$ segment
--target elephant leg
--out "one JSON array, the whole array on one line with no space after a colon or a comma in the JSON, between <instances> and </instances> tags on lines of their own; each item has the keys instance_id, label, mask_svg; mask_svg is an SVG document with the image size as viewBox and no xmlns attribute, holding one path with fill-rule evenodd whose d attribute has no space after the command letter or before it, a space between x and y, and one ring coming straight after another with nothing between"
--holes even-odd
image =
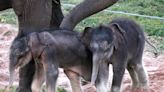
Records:
<instances>
[{"instance_id":1,"label":"elephant leg","mask_svg":"<svg viewBox=\"0 0 164 92\"><path fill-rule=\"evenodd\" d=\"M131 60L130 63L131 63L130 66L136 73L138 80L137 89L138 87L141 88L145 88L143 89L148 88L149 85L148 76L144 68L142 61L142 53L138 53L138 55L136 55L136 57Z\"/></svg>"},{"instance_id":2,"label":"elephant leg","mask_svg":"<svg viewBox=\"0 0 164 92\"><path fill-rule=\"evenodd\" d=\"M31 62L24 67L19 70L19 79L20 77L19 83L19 87L17 88L17 92L32 92L31 89L31 84L33 80L34 73L35 69L35 62L33 61L29 61Z\"/></svg>"},{"instance_id":3,"label":"elephant leg","mask_svg":"<svg viewBox=\"0 0 164 92\"><path fill-rule=\"evenodd\" d=\"M47 46L42 53L40 57L41 57L40 59L42 64L43 64L45 74L46 78L45 77L46 81L46 92L56 92L56 84L59 73L59 69L58 71L59 65L58 60L56 60L56 58L54 56L55 51L51 48L53 47Z\"/></svg>"},{"instance_id":4,"label":"elephant leg","mask_svg":"<svg viewBox=\"0 0 164 92\"><path fill-rule=\"evenodd\" d=\"M70 81L72 89L73 92L83 92L81 86L81 79L79 75L79 74L76 73L69 70L64 70L65 75L66 74Z\"/></svg>"},{"instance_id":5,"label":"elephant leg","mask_svg":"<svg viewBox=\"0 0 164 92\"><path fill-rule=\"evenodd\" d=\"M135 70L137 74L139 82L139 87L142 88L148 88L148 84L149 86L148 81L148 77L146 72L142 64L138 64L135 66Z\"/></svg>"},{"instance_id":6,"label":"elephant leg","mask_svg":"<svg viewBox=\"0 0 164 92\"><path fill-rule=\"evenodd\" d=\"M57 67L54 66L56 65L50 64L46 65L49 67L45 67L46 77L46 92L56 92L56 84L59 72Z\"/></svg>"},{"instance_id":7,"label":"elephant leg","mask_svg":"<svg viewBox=\"0 0 164 92\"><path fill-rule=\"evenodd\" d=\"M64 17L63 13L62 12L60 0L53 0L52 5L52 9L51 22L50 27L54 29L59 29L59 27ZM57 3L55 2L53 1L57 1Z\"/></svg>"},{"instance_id":8,"label":"elephant leg","mask_svg":"<svg viewBox=\"0 0 164 92\"><path fill-rule=\"evenodd\" d=\"M135 88L139 87L139 82L137 74L134 68L130 66L132 65L128 64L127 69L131 77L132 81L132 87Z\"/></svg>"},{"instance_id":9,"label":"elephant leg","mask_svg":"<svg viewBox=\"0 0 164 92\"><path fill-rule=\"evenodd\" d=\"M45 74L44 70L43 65L39 63L40 64L35 63L36 67L35 75L34 76L31 88L32 90L32 92L40 92L41 88L42 85L45 80Z\"/></svg>"},{"instance_id":10,"label":"elephant leg","mask_svg":"<svg viewBox=\"0 0 164 92\"><path fill-rule=\"evenodd\" d=\"M111 90L110 92L120 92L121 85L122 81L126 66L124 62L124 61L119 60L122 62L114 62L113 65L113 79L112 83Z\"/></svg>"},{"instance_id":11,"label":"elephant leg","mask_svg":"<svg viewBox=\"0 0 164 92\"><path fill-rule=\"evenodd\" d=\"M97 91L98 92L107 92L108 79L109 75L109 65L105 63L101 63L103 64L100 64L98 75L96 81L96 85L95 83Z\"/></svg>"},{"instance_id":12,"label":"elephant leg","mask_svg":"<svg viewBox=\"0 0 164 92\"><path fill-rule=\"evenodd\" d=\"M59 72L58 68L55 64L51 63L50 64L49 61L45 61L45 62L49 62L47 63L43 64L46 75L46 92L56 92L56 84Z\"/></svg>"}]
</instances>

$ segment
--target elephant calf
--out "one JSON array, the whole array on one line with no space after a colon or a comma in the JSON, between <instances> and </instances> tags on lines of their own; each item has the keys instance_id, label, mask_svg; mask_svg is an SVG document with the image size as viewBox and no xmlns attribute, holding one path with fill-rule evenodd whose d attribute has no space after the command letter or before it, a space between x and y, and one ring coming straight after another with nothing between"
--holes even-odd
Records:
<instances>
[{"instance_id":1,"label":"elephant calf","mask_svg":"<svg viewBox=\"0 0 164 92\"><path fill-rule=\"evenodd\" d=\"M36 69L34 77L31 88L32 88L32 92L40 92L41 85L43 84L44 80L46 80L46 92L54 92L59 71L58 70L59 67L63 68L65 73L70 80L72 87L73 92L82 92L81 86L80 83L81 75L84 79L89 81L91 77L92 67L92 60L91 55L87 50L83 44L81 42L77 36L77 33L69 31L61 30L60 31L44 32L38 33L34 32L20 39L14 41L13 45L11 46L10 59L10 84L12 84L12 78L14 73L14 69L18 67L22 68L24 66L30 62L31 62L31 59L35 59L35 65Z\"/></svg>"},{"instance_id":2,"label":"elephant calf","mask_svg":"<svg viewBox=\"0 0 164 92\"><path fill-rule=\"evenodd\" d=\"M109 23L109 25L101 25L97 27L93 28L89 27L85 28L85 29L82 35L82 41L93 54L93 63L92 74L91 83L95 84L95 80L100 79L100 81L104 81L104 84L102 84L102 89L96 91L101 92L107 92L107 85L109 64L112 64L113 68L113 78L111 90L110 92L120 92L120 88L125 68L129 71L131 78L133 82L133 88L147 88L148 86L148 78L143 66L142 62L142 58L145 41L144 33L143 32L140 26L133 21L128 19L116 19ZM102 76L103 78L99 77Z\"/></svg>"}]
</instances>

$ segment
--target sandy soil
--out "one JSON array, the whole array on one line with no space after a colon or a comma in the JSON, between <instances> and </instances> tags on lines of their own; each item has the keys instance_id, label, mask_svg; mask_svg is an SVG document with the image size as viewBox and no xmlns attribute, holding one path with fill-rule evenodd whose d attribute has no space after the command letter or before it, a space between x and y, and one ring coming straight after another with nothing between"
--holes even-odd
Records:
<instances>
[{"instance_id":1,"label":"sandy soil","mask_svg":"<svg viewBox=\"0 0 164 92\"><path fill-rule=\"evenodd\" d=\"M144 54L143 59L145 66L145 67L148 72L150 82L150 86L148 90L137 90L136 88L135 92L160 92L164 92L164 54L160 54L158 57L154 57L154 54L150 53L152 52L145 51ZM12 41L16 35L17 34L16 27L10 26L12 25L0 24L0 89L4 89L8 84L9 77L8 66L9 59L8 58L9 52L9 48ZM65 75L62 71L62 69L60 69L60 74L58 80L58 85L61 87L65 88L66 90L70 90L69 81ZM134 92L130 90L131 80L128 73L127 74L127 70L124 76L122 87L123 92ZM14 85L18 86L18 72L17 75L15 78L15 80ZM111 78L110 76L109 82L110 85L111 83ZM111 68L110 70L110 75L112 74ZM82 87L85 88L86 86ZM94 91L89 91L92 92Z\"/></svg>"}]
</instances>

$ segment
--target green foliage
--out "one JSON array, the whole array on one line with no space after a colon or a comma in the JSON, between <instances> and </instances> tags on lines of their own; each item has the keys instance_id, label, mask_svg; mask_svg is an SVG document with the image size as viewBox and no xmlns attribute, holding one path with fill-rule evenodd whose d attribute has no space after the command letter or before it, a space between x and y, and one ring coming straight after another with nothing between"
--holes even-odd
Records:
<instances>
[{"instance_id":1,"label":"green foliage","mask_svg":"<svg viewBox=\"0 0 164 92\"><path fill-rule=\"evenodd\" d=\"M136 13L140 14L145 15L155 16L164 17L164 12L163 14L164 10L164 7L163 9L164 5L164 0L136 0L138 1L134 0L120 0L117 4L111 7L112 10L117 10L127 12Z\"/></svg>"},{"instance_id":2,"label":"green foliage","mask_svg":"<svg viewBox=\"0 0 164 92\"><path fill-rule=\"evenodd\" d=\"M66 92L66 90L62 88L59 88L58 86L57 92Z\"/></svg>"},{"instance_id":3,"label":"green foliage","mask_svg":"<svg viewBox=\"0 0 164 92\"><path fill-rule=\"evenodd\" d=\"M81 2L82 1L84 0L61 0L62 3L73 4L77 4Z\"/></svg>"},{"instance_id":4,"label":"green foliage","mask_svg":"<svg viewBox=\"0 0 164 92\"><path fill-rule=\"evenodd\" d=\"M57 90L57 92L66 92L66 90L62 88L58 87ZM14 87L9 91L13 92L16 92L16 87ZM0 92L5 92L5 91L0 89Z\"/></svg>"},{"instance_id":5,"label":"green foliage","mask_svg":"<svg viewBox=\"0 0 164 92\"><path fill-rule=\"evenodd\" d=\"M0 23L5 23L16 24L16 16L12 9L8 10L5 11L1 12L0 13Z\"/></svg>"},{"instance_id":6,"label":"green foliage","mask_svg":"<svg viewBox=\"0 0 164 92\"><path fill-rule=\"evenodd\" d=\"M98 14L86 19L79 24L76 28L76 30L80 31L84 29L84 27L91 26L93 27L94 26L102 24L106 24L110 22L113 19L120 18L124 17L122 18L128 18L132 19L136 21L143 27L144 31L148 33L149 37L150 36L154 35L164 37L164 21L160 20L151 19L138 17L130 16L121 15L115 14L111 14L103 12L102 12Z\"/></svg>"},{"instance_id":7,"label":"green foliage","mask_svg":"<svg viewBox=\"0 0 164 92\"><path fill-rule=\"evenodd\" d=\"M10 90L10 92L16 92L16 87L12 87ZM6 92L4 90L0 89L0 92Z\"/></svg>"},{"instance_id":8,"label":"green foliage","mask_svg":"<svg viewBox=\"0 0 164 92\"><path fill-rule=\"evenodd\" d=\"M137 0L139 1L133 0L120 0L117 4L111 7L112 10L121 11L127 12L140 14L143 15L157 16L162 17L164 18L164 0ZM153 35L160 36L164 37L164 20L152 19L145 18L139 17L132 17L137 21L144 27L146 33L147 32L149 36Z\"/></svg>"}]
</instances>

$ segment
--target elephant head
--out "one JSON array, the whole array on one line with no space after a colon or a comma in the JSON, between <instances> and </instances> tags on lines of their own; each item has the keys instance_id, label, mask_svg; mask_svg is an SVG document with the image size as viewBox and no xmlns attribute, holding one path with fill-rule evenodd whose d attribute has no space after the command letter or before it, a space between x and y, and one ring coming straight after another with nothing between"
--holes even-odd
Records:
<instances>
[{"instance_id":1,"label":"elephant head","mask_svg":"<svg viewBox=\"0 0 164 92\"><path fill-rule=\"evenodd\" d=\"M115 23L113 23L108 26L101 25L101 26L94 28L87 27L82 34L82 41L92 53L93 54L92 58L93 62L92 74L91 83L95 84L95 80L96 81L99 69L99 65L102 63L104 63L108 61L110 61L111 58L115 50L119 47L119 43L121 42L123 35L122 31L123 32L124 32L122 28L117 24Z\"/></svg>"},{"instance_id":2,"label":"elephant head","mask_svg":"<svg viewBox=\"0 0 164 92\"><path fill-rule=\"evenodd\" d=\"M29 35L14 41L10 49L10 61L9 65L10 77L10 85L12 85L13 80L14 70L18 68L18 67L22 68L23 67L27 64L33 59L35 59L40 55L41 55L42 50L43 52L43 48L44 46L40 44L40 42L37 36L37 33L34 32L30 34Z\"/></svg>"},{"instance_id":3,"label":"elephant head","mask_svg":"<svg viewBox=\"0 0 164 92\"><path fill-rule=\"evenodd\" d=\"M10 83L9 83L11 87L13 80L14 74L14 70L18 68L18 67L22 67L29 62L32 58L30 51L30 49L27 45L27 39L24 37L18 40L14 41L10 49L10 54L9 58L10 62L9 64L10 78Z\"/></svg>"}]
</instances>

